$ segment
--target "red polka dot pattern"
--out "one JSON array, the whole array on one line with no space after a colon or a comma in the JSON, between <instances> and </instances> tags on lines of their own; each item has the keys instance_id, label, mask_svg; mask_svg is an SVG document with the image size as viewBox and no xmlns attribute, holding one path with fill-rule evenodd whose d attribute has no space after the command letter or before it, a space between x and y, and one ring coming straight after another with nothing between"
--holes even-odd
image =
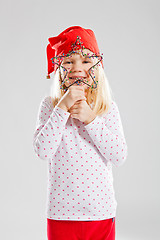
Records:
<instances>
[{"instance_id":1,"label":"red polka dot pattern","mask_svg":"<svg viewBox=\"0 0 160 240\"><path fill-rule=\"evenodd\" d=\"M116 216L117 200L116 202L113 184L112 166L118 167L124 163L127 157L127 146L124 134L121 120L117 104L113 101L107 114L101 116L97 116L93 121L86 125L85 123L70 117L70 113L56 106L53 108L52 102L50 96L46 96L40 104L37 121L36 128L33 139L33 146L36 153L39 158L48 162L48 183L46 209L46 217L51 219L60 220L102 220L114 217Z\"/></svg>"}]
</instances>

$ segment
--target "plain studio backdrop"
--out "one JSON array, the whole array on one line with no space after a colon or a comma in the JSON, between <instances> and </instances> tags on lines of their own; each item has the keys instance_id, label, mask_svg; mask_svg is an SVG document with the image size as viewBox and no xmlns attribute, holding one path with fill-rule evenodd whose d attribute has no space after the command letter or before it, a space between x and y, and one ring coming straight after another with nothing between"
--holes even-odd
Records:
<instances>
[{"instance_id":1,"label":"plain studio backdrop","mask_svg":"<svg viewBox=\"0 0 160 240\"><path fill-rule=\"evenodd\" d=\"M83 1L38 1L33 0L23 1L18 0L12 1L5 0L0 3L1 36L0 40L1 72L0 103L1 115L1 136L0 140L1 160L1 200L1 225L0 238L4 240L14 239L19 240L47 240L47 227L45 215L47 187L47 163L37 157L33 149L32 141L35 128L39 105L43 97L50 94L50 89L53 78L53 73L50 80L46 80L47 68L46 48L49 37L56 36L68 27L77 25L86 28L91 28L95 33L100 50L104 58L104 68L119 108L128 148L128 156L126 162L119 168L113 167L114 186L117 203L116 226L116 240L137 240L160 239L159 229L160 199L159 189L160 145L158 132L160 119L159 109L160 69L159 65L160 61L160 14L160 4L158 0L147 0Z\"/></svg>"}]
</instances>

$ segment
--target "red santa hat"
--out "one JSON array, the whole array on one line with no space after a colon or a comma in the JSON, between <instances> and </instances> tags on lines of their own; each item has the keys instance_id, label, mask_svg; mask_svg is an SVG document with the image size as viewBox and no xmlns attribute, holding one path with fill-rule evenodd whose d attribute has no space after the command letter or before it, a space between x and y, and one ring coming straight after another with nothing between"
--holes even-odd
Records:
<instances>
[{"instance_id":1,"label":"red santa hat","mask_svg":"<svg viewBox=\"0 0 160 240\"><path fill-rule=\"evenodd\" d=\"M46 48L48 64L48 74L47 78L50 78L50 73L55 72L59 66L61 61L61 57L59 56L64 56L73 51L73 47L76 43L76 49L79 48L86 48L93 52L95 55L100 56L100 54L96 38L94 32L90 29L85 29L79 26L73 26L68 28L62 32L57 36L48 38L49 43ZM102 58L101 56L101 63L103 68L104 68ZM58 64L54 64L57 60L58 58ZM80 42L76 41L80 39Z\"/></svg>"}]
</instances>

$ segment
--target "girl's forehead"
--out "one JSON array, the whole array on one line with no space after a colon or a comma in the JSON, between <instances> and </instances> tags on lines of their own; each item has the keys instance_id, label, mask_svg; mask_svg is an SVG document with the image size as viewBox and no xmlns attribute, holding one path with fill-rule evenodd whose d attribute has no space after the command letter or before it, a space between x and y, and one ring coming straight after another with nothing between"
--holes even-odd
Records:
<instances>
[{"instance_id":1,"label":"girl's forehead","mask_svg":"<svg viewBox=\"0 0 160 240\"><path fill-rule=\"evenodd\" d=\"M83 51L81 50L77 50L72 53L68 56L63 57L66 58L70 58L77 57L75 58L79 57L84 58L90 57L95 54L91 51L87 49L83 49Z\"/></svg>"}]
</instances>

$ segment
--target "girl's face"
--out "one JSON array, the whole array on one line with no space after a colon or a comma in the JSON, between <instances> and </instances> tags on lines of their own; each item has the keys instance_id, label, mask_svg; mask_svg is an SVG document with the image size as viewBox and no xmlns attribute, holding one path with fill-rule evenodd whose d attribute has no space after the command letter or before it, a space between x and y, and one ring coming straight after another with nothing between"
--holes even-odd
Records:
<instances>
[{"instance_id":1,"label":"girl's face","mask_svg":"<svg viewBox=\"0 0 160 240\"><path fill-rule=\"evenodd\" d=\"M73 53L69 56L64 58L61 64L61 66L62 66L67 69L68 73L65 79L65 84L67 88L69 86L77 80L76 77L83 77L84 82L89 83L87 84L92 85L93 81L93 80L89 74L88 70L97 62L96 58L94 57L89 58L89 56L91 56L94 54L89 49L85 49L84 48L83 53L87 55L82 56L81 50L77 50L76 53ZM90 87L86 84L82 82L78 82L80 83L75 83L75 85L82 85L85 91ZM63 70L63 68L60 68L62 80L64 77L66 75L66 71ZM96 74L96 72L95 68L93 69L91 69L91 74L93 78Z\"/></svg>"}]
</instances>

